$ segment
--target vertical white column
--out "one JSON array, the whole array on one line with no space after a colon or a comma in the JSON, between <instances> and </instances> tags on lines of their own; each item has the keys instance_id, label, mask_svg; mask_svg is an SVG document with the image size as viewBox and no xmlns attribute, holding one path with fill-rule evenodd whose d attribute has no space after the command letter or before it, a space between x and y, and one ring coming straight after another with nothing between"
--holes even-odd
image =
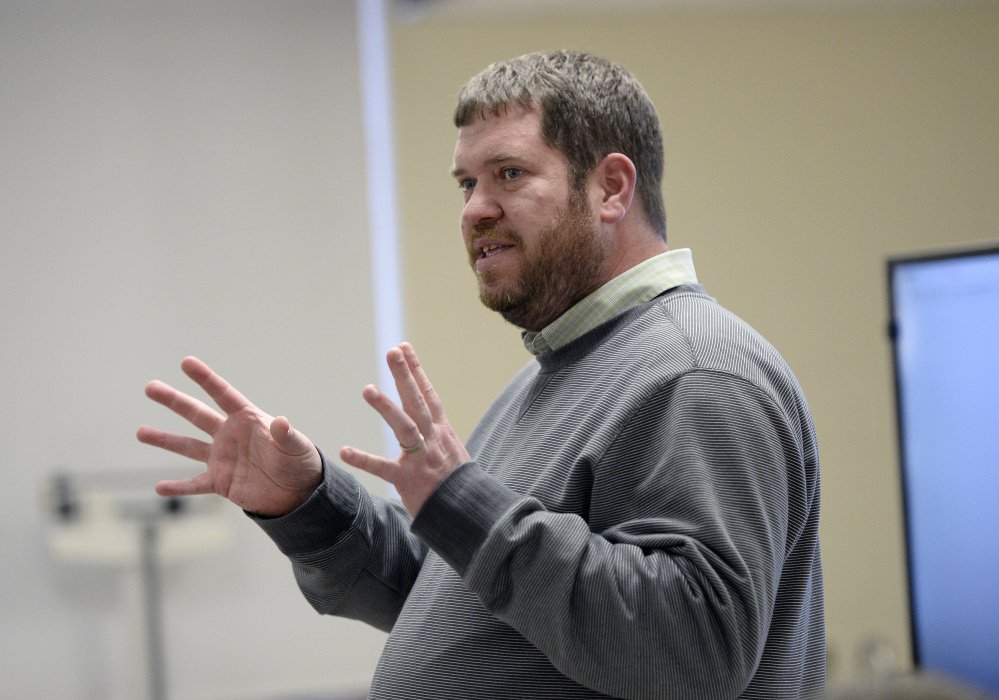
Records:
<instances>
[{"instance_id":1,"label":"vertical white column","mask_svg":"<svg viewBox=\"0 0 999 700\"><path fill-rule=\"evenodd\" d=\"M391 375L380 355L404 338L404 325L401 301L401 276L398 252L397 219L390 69L389 65L390 53L388 35L388 0L355 0L357 20L364 137L365 141L366 191L368 213L372 287L374 306L375 346L379 356L378 386L392 396L396 395ZM394 436L386 424L382 431L385 455L393 455L399 450Z\"/></svg>"}]
</instances>

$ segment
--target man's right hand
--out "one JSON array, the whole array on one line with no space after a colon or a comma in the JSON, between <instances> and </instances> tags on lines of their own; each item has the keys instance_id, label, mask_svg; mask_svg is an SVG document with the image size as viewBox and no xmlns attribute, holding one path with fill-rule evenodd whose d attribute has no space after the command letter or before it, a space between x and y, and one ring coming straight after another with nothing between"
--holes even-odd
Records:
<instances>
[{"instance_id":1,"label":"man's right hand","mask_svg":"<svg viewBox=\"0 0 999 700\"><path fill-rule=\"evenodd\" d=\"M147 426L140 427L136 435L140 442L159 447L206 464L206 472L190 478L157 483L156 490L162 496L180 496L213 493L219 494L245 510L264 516L279 516L289 513L307 500L322 480L321 458L314 444L303 434L295 430L285 417L273 418L259 409L203 362L193 357L186 357L181 364L183 371L213 399L225 416L200 401L156 379L146 386L145 392L148 397L170 409L210 436L210 442L170 433Z\"/></svg>"}]
</instances>

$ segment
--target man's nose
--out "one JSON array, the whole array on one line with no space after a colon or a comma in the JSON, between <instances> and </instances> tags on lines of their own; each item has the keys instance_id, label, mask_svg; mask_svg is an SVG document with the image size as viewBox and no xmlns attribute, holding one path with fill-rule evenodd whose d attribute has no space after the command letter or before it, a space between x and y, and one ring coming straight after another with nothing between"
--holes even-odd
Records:
<instances>
[{"instance_id":1,"label":"man's nose","mask_svg":"<svg viewBox=\"0 0 999 700\"><path fill-rule=\"evenodd\" d=\"M470 231L482 224L489 224L497 222L503 216L503 211L497 199L485 187L477 186L472 192L466 202L462 211L461 221L463 230Z\"/></svg>"}]
</instances>

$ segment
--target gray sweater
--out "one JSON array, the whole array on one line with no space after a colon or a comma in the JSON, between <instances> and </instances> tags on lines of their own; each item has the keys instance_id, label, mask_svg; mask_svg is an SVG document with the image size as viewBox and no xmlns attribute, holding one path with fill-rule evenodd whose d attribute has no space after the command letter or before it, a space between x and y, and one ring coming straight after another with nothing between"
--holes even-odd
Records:
<instances>
[{"instance_id":1,"label":"gray sweater","mask_svg":"<svg viewBox=\"0 0 999 700\"><path fill-rule=\"evenodd\" d=\"M757 333L693 285L677 288L600 326L557 351L539 356L508 385L486 414L466 445L475 460L452 472L412 522L400 505L369 496L345 470L326 462L324 485L297 512L259 523L291 559L300 588L317 611L364 620L391 632L371 685L371 698L804 698L822 693L825 673L822 577L818 543L819 471L813 424L798 384L781 357Z\"/></svg>"}]
</instances>

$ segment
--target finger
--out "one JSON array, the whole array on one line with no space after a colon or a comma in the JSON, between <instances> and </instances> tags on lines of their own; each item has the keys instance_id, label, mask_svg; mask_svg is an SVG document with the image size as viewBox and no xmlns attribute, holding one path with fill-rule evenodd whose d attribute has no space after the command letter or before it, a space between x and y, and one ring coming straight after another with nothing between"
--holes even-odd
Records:
<instances>
[{"instance_id":1,"label":"finger","mask_svg":"<svg viewBox=\"0 0 999 700\"><path fill-rule=\"evenodd\" d=\"M226 414L231 414L239 411L248 406L252 405L250 401L205 363L197 358L188 356L181 363L182 370L206 392Z\"/></svg>"},{"instance_id":2,"label":"finger","mask_svg":"<svg viewBox=\"0 0 999 700\"><path fill-rule=\"evenodd\" d=\"M373 385L369 385L362 391L362 395L368 404L375 409L392 430L401 447L417 445L424 434L412 418L390 398Z\"/></svg>"},{"instance_id":3,"label":"finger","mask_svg":"<svg viewBox=\"0 0 999 700\"><path fill-rule=\"evenodd\" d=\"M383 480L394 484L394 478L398 475L399 463L349 446L344 446L339 453L341 460L349 465L371 474Z\"/></svg>"},{"instance_id":4,"label":"finger","mask_svg":"<svg viewBox=\"0 0 999 700\"><path fill-rule=\"evenodd\" d=\"M156 484L156 491L159 495L168 497L197 495L215 493L214 487L207 472L190 478L181 480L165 480Z\"/></svg>"},{"instance_id":5,"label":"finger","mask_svg":"<svg viewBox=\"0 0 999 700\"><path fill-rule=\"evenodd\" d=\"M403 351L399 348L392 348L387 354L386 358L396 386L404 412L415 421L421 433L428 435L432 432L433 418L426 401L412 373L408 362Z\"/></svg>"},{"instance_id":6,"label":"finger","mask_svg":"<svg viewBox=\"0 0 999 700\"><path fill-rule=\"evenodd\" d=\"M314 449L313 443L303 434L293 428L287 418L283 416L278 416L271 422L270 431L278 449L290 456L300 456L310 452Z\"/></svg>"},{"instance_id":7,"label":"finger","mask_svg":"<svg viewBox=\"0 0 999 700\"><path fill-rule=\"evenodd\" d=\"M153 380L146 385L145 392L147 397L165 406L203 431L210 435L214 435L224 422L223 417L204 403L158 380Z\"/></svg>"},{"instance_id":8,"label":"finger","mask_svg":"<svg viewBox=\"0 0 999 700\"><path fill-rule=\"evenodd\" d=\"M415 350L411 344L404 342L399 346L403 353L413 378L426 402L431 416L434 422L446 421L443 406L435 389L423 369Z\"/></svg>"},{"instance_id":9,"label":"finger","mask_svg":"<svg viewBox=\"0 0 999 700\"><path fill-rule=\"evenodd\" d=\"M170 433L148 426L141 426L136 433L137 439L142 443L161 448L188 458L201 462L207 462L210 454L211 448L209 444L203 441Z\"/></svg>"}]
</instances>

